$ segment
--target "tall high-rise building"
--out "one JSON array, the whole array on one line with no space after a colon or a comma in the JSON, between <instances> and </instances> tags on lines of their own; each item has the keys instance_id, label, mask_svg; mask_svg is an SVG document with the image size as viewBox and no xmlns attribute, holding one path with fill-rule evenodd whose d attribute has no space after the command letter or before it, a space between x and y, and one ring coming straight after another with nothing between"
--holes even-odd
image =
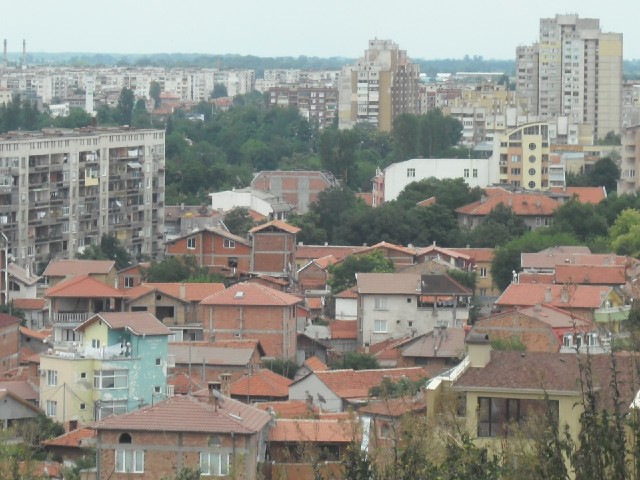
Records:
<instances>
[{"instance_id":1,"label":"tall high-rise building","mask_svg":"<svg viewBox=\"0 0 640 480\"><path fill-rule=\"evenodd\" d=\"M162 251L164 238L164 193L165 147L164 130L109 127L70 130L48 129L38 132L11 132L0 136L0 232L7 236L9 247L7 251L21 265L34 271L53 258L72 258L87 245L99 244L102 234L115 235L132 255L144 255L154 258Z\"/></svg>"},{"instance_id":2,"label":"tall high-rise building","mask_svg":"<svg viewBox=\"0 0 640 480\"><path fill-rule=\"evenodd\" d=\"M339 97L339 128L344 129L351 128L357 123L369 123L384 131L390 131L395 118L404 113L419 114L419 66L410 61L405 50L400 50L398 45L389 40L370 39L364 58L358 60L355 65L344 67L341 75Z\"/></svg>"},{"instance_id":3,"label":"tall high-rise building","mask_svg":"<svg viewBox=\"0 0 640 480\"><path fill-rule=\"evenodd\" d=\"M529 114L538 115L543 120L566 115L570 124L591 123L596 138L604 137L609 131L621 132L623 39L620 33L602 33L598 19L583 19L573 15L557 15L553 18L540 19L540 41L532 46L518 46L516 53L516 89L522 107L527 109Z\"/></svg>"}]
</instances>

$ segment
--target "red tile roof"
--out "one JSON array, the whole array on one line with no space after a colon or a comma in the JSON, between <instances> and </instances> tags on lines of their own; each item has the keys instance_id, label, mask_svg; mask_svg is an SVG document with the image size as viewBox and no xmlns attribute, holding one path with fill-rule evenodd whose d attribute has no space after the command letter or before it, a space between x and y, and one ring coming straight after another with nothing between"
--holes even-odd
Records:
<instances>
[{"instance_id":1,"label":"red tile roof","mask_svg":"<svg viewBox=\"0 0 640 480\"><path fill-rule=\"evenodd\" d=\"M332 370L315 372L310 375L315 375L331 390L338 396L344 399L364 398L369 396L369 391L372 387L380 385L385 378L389 378L394 381L396 381L403 377L416 381L426 377L426 373L421 367L415 367L411 368L382 369L372 370Z\"/></svg>"},{"instance_id":2,"label":"red tile roof","mask_svg":"<svg viewBox=\"0 0 640 480\"><path fill-rule=\"evenodd\" d=\"M289 385L293 382L289 379L273 372L267 369L261 369L252 374L244 376L232 383L230 387L230 394L235 397L239 396L243 397L247 396L252 397L279 398L288 398L289 390Z\"/></svg>"},{"instance_id":3,"label":"red tile roof","mask_svg":"<svg viewBox=\"0 0 640 480\"><path fill-rule=\"evenodd\" d=\"M269 432L269 442L284 442L288 443L293 442L334 443L351 443L354 439L354 429L350 423L341 420L329 419L279 419Z\"/></svg>"},{"instance_id":4,"label":"red tile roof","mask_svg":"<svg viewBox=\"0 0 640 480\"><path fill-rule=\"evenodd\" d=\"M367 414L376 416L393 417L395 418L400 417L406 414L417 414L426 411L426 404L423 400L419 400L414 398L399 398L393 399L372 401L357 410L361 414Z\"/></svg>"},{"instance_id":5,"label":"red tile roof","mask_svg":"<svg viewBox=\"0 0 640 480\"><path fill-rule=\"evenodd\" d=\"M530 306L545 303L555 307L564 308L584 308L595 309L600 307L611 291L611 287L606 286L578 285L573 286L538 284L515 284L511 283L507 288L495 302L496 305L505 306ZM563 293L568 287L568 301L562 301ZM551 301L545 301L545 294L549 289L551 296Z\"/></svg>"},{"instance_id":6,"label":"red tile roof","mask_svg":"<svg viewBox=\"0 0 640 480\"><path fill-rule=\"evenodd\" d=\"M38 298L35 299L18 298L11 300L15 307L21 310L41 310L45 309L46 305L46 300Z\"/></svg>"},{"instance_id":7,"label":"red tile roof","mask_svg":"<svg viewBox=\"0 0 640 480\"><path fill-rule=\"evenodd\" d=\"M74 330L82 331L96 321L102 320L113 330L126 329L130 330L134 335L171 335L173 332L158 320L154 315L149 312L103 312L93 316Z\"/></svg>"},{"instance_id":8,"label":"red tile roof","mask_svg":"<svg viewBox=\"0 0 640 480\"><path fill-rule=\"evenodd\" d=\"M45 339L52 334L52 330L45 330L37 331L21 326L20 329L20 333L25 336L33 338L41 341Z\"/></svg>"},{"instance_id":9,"label":"red tile roof","mask_svg":"<svg viewBox=\"0 0 640 480\"><path fill-rule=\"evenodd\" d=\"M255 407L268 412L273 411L277 418L306 418L315 417L319 411L317 406L309 405L306 401L300 400L286 400L288 401L265 402L257 403Z\"/></svg>"},{"instance_id":10,"label":"red tile roof","mask_svg":"<svg viewBox=\"0 0 640 480\"><path fill-rule=\"evenodd\" d=\"M54 298L66 297L67 298L122 298L125 293L88 276L76 276L63 281L45 291L45 297Z\"/></svg>"},{"instance_id":11,"label":"red tile roof","mask_svg":"<svg viewBox=\"0 0 640 480\"><path fill-rule=\"evenodd\" d=\"M73 430L58 437L44 441L43 444L48 446L67 447L82 447L86 446L88 442L96 436L96 430L89 428L78 428L80 429Z\"/></svg>"},{"instance_id":12,"label":"red tile roof","mask_svg":"<svg viewBox=\"0 0 640 480\"><path fill-rule=\"evenodd\" d=\"M332 339L357 339L357 321L353 320L354 321L332 320L329 325Z\"/></svg>"},{"instance_id":13,"label":"red tile roof","mask_svg":"<svg viewBox=\"0 0 640 480\"><path fill-rule=\"evenodd\" d=\"M555 282L559 284L581 284L604 285L624 285L626 282L625 269L625 265L586 265L564 264L557 264L555 270Z\"/></svg>"},{"instance_id":14,"label":"red tile roof","mask_svg":"<svg viewBox=\"0 0 640 480\"><path fill-rule=\"evenodd\" d=\"M554 187L550 188L550 191L560 193L566 193L571 197L576 196L579 202L584 203L598 204L607 197L606 189L602 186L597 187L564 187L566 188Z\"/></svg>"},{"instance_id":15,"label":"red tile roof","mask_svg":"<svg viewBox=\"0 0 640 480\"><path fill-rule=\"evenodd\" d=\"M526 283L555 284L555 278L553 274L549 273L544 273L530 272L525 271L518 274L518 281L523 284Z\"/></svg>"},{"instance_id":16,"label":"red tile roof","mask_svg":"<svg viewBox=\"0 0 640 480\"><path fill-rule=\"evenodd\" d=\"M111 260L75 260L62 259L50 261L42 275L45 276L63 277L78 276L87 276L93 274L108 274L115 266L115 262Z\"/></svg>"},{"instance_id":17,"label":"red tile roof","mask_svg":"<svg viewBox=\"0 0 640 480\"><path fill-rule=\"evenodd\" d=\"M294 305L301 302L301 299L290 294L273 289L257 283L252 283L242 282L234 285L222 291L205 298L201 303L203 305L244 305L279 306Z\"/></svg>"},{"instance_id":18,"label":"red tile roof","mask_svg":"<svg viewBox=\"0 0 640 480\"><path fill-rule=\"evenodd\" d=\"M343 291L336 295L334 296L337 298L349 298L356 299L358 298L357 287L358 286L355 286Z\"/></svg>"},{"instance_id":19,"label":"red tile roof","mask_svg":"<svg viewBox=\"0 0 640 480\"><path fill-rule=\"evenodd\" d=\"M425 207L433 205L435 205L437 202L435 195L424 200L417 202L416 206Z\"/></svg>"},{"instance_id":20,"label":"red tile roof","mask_svg":"<svg viewBox=\"0 0 640 480\"><path fill-rule=\"evenodd\" d=\"M476 216L486 216L495 208L500 204L511 208L516 215L521 216L550 216L559 205L557 201L550 198L542 194L510 194L498 194L490 196L475 202L456 209L457 213Z\"/></svg>"},{"instance_id":21,"label":"red tile roof","mask_svg":"<svg viewBox=\"0 0 640 480\"><path fill-rule=\"evenodd\" d=\"M304 361L304 365L308 367L311 371L315 372L316 371L321 371L328 370L328 366L317 357L313 356Z\"/></svg>"},{"instance_id":22,"label":"red tile roof","mask_svg":"<svg viewBox=\"0 0 640 480\"><path fill-rule=\"evenodd\" d=\"M4 381L0 380L0 389L4 389L13 393L24 400L30 401L34 401L38 399L38 393L35 387L29 382L25 380L16 380Z\"/></svg>"},{"instance_id":23,"label":"red tile roof","mask_svg":"<svg viewBox=\"0 0 640 480\"><path fill-rule=\"evenodd\" d=\"M201 383L200 379L192 375L191 377L184 373L178 373L167 377L167 385L174 385L174 393L177 395L186 395L192 392L199 391L208 387Z\"/></svg>"},{"instance_id":24,"label":"red tile roof","mask_svg":"<svg viewBox=\"0 0 640 480\"><path fill-rule=\"evenodd\" d=\"M492 261L494 253L494 249L490 248L449 248L448 250L462 254L468 256L472 261L476 263L481 262L486 263Z\"/></svg>"},{"instance_id":25,"label":"red tile roof","mask_svg":"<svg viewBox=\"0 0 640 480\"><path fill-rule=\"evenodd\" d=\"M145 283L133 288L125 290L125 294L128 299L137 299L149 293L158 291L175 298L193 302L199 302L211 295L219 292L225 289L224 283L177 283ZM184 288L184 296L181 294Z\"/></svg>"},{"instance_id":26,"label":"red tile roof","mask_svg":"<svg viewBox=\"0 0 640 480\"><path fill-rule=\"evenodd\" d=\"M372 246L368 247L361 248L357 253L358 254L367 253L383 248L413 256L416 254L416 249L393 244L382 241Z\"/></svg>"},{"instance_id":27,"label":"red tile roof","mask_svg":"<svg viewBox=\"0 0 640 480\"><path fill-rule=\"evenodd\" d=\"M3 328L12 325L19 325L20 322L20 318L16 317L13 316L6 313L0 313L0 328Z\"/></svg>"},{"instance_id":28,"label":"red tile roof","mask_svg":"<svg viewBox=\"0 0 640 480\"><path fill-rule=\"evenodd\" d=\"M225 397L216 404L210 403L208 397L200 400L190 395L177 395L157 404L131 412L113 416L98 422L93 426L98 430L116 430L162 432L230 433L243 434L252 434L258 432L271 420L271 416L267 413L245 404Z\"/></svg>"},{"instance_id":29,"label":"red tile roof","mask_svg":"<svg viewBox=\"0 0 640 480\"><path fill-rule=\"evenodd\" d=\"M322 245L298 245L296 249L295 258L300 259L312 260L331 255L337 259L341 259L362 249L362 246L344 246Z\"/></svg>"},{"instance_id":30,"label":"red tile roof","mask_svg":"<svg viewBox=\"0 0 640 480\"><path fill-rule=\"evenodd\" d=\"M277 229L282 230L288 233L294 234L298 233L301 229L285 222L280 220L274 220L269 222L255 227L250 230L249 233L256 233L269 228L273 227Z\"/></svg>"}]
</instances>

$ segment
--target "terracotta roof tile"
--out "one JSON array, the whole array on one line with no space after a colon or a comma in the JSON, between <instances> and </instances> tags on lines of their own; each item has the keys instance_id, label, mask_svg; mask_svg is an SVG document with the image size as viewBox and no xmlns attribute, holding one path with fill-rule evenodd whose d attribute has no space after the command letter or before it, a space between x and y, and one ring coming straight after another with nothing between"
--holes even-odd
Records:
<instances>
[{"instance_id":1,"label":"terracotta roof tile","mask_svg":"<svg viewBox=\"0 0 640 480\"><path fill-rule=\"evenodd\" d=\"M6 313L0 313L0 328L3 328L12 325L19 325L20 323L20 318L16 317L13 316Z\"/></svg>"},{"instance_id":2,"label":"terracotta roof tile","mask_svg":"<svg viewBox=\"0 0 640 480\"><path fill-rule=\"evenodd\" d=\"M312 260L331 255L337 259L341 259L362 249L362 246L344 246L322 245L298 245L296 249L295 258L300 259Z\"/></svg>"},{"instance_id":3,"label":"terracotta roof tile","mask_svg":"<svg viewBox=\"0 0 640 480\"><path fill-rule=\"evenodd\" d=\"M507 288L495 302L496 305L505 306L531 306L544 303L561 308L588 308L592 309L599 308L611 291L611 287L605 286L583 285L578 285L567 287L565 285L529 284L515 284L511 283ZM568 290L568 294L567 301L563 301L563 292ZM545 294L549 290L551 297L550 301L546 301Z\"/></svg>"},{"instance_id":4,"label":"terracotta roof tile","mask_svg":"<svg viewBox=\"0 0 640 480\"><path fill-rule=\"evenodd\" d=\"M59 260L52 260L47 266L42 276L68 277L73 276L82 276L94 274L108 274L115 266L115 262L110 260L74 260L63 259Z\"/></svg>"},{"instance_id":5,"label":"terracotta roof tile","mask_svg":"<svg viewBox=\"0 0 640 480\"><path fill-rule=\"evenodd\" d=\"M73 430L58 437L44 441L43 444L48 446L67 447L85 447L90 441L96 437L96 430L89 428L78 428L80 429Z\"/></svg>"},{"instance_id":6,"label":"terracotta roof tile","mask_svg":"<svg viewBox=\"0 0 640 480\"><path fill-rule=\"evenodd\" d=\"M35 298L37 299L16 298L16 299L11 300L15 307L21 310L41 310L45 309L46 305L46 299Z\"/></svg>"},{"instance_id":7,"label":"terracotta roof tile","mask_svg":"<svg viewBox=\"0 0 640 480\"><path fill-rule=\"evenodd\" d=\"M576 196L579 202L584 203L598 204L607 197L606 189L602 186L597 187L579 187L553 188L549 189L553 192L565 193L570 197Z\"/></svg>"},{"instance_id":8,"label":"terracotta roof tile","mask_svg":"<svg viewBox=\"0 0 640 480\"><path fill-rule=\"evenodd\" d=\"M199 302L211 295L222 291L225 287L223 283L144 283L131 289L126 289L125 294L128 299L136 299L153 292L158 291L175 298L185 300L191 302ZM184 290L184 296L182 293Z\"/></svg>"},{"instance_id":9,"label":"terracotta roof tile","mask_svg":"<svg viewBox=\"0 0 640 480\"><path fill-rule=\"evenodd\" d=\"M272 227L277 229L282 230L288 233L294 234L298 233L301 229L285 222L280 220L274 220L269 222L255 227L250 230L249 233L256 233Z\"/></svg>"},{"instance_id":10,"label":"terracotta roof tile","mask_svg":"<svg viewBox=\"0 0 640 480\"><path fill-rule=\"evenodd\" d=\"M518 282L523 284L528 283L553 284L555 283L555 278L552 273L548 273L526 272L527 271L518 273Z\"/></svg>"},{"instance_id":11,"label":"terracotta roof tile","mask_svg":"<svg viewBox=\"0 0 640 480\"><path fill-rule=\"evenodd\" d=\"M309 405L306 401L300 400L286 400L288 401L265 402L257 403L255 407L265 411L273 411L276 415L277 418L307 418L316 416L318 413L318 406Z\"/></svg>"},{"instance_id":12,"label":"terracotta roof tile","mask_svg":"<svg viewBox=\"0 0 640 480\"><path fill-rule=\"evenodd\" d=\"M326 443L351 443L354 439L354 429L349 422L338 420L320 419L278 419L274 427L269 430L269 442L303 442Z\"/></svg>"},{"instance_id":13,"label":"terracotta roof tile","mask_svg":"<svg viewBox=\"0 0 640 480\"><path fill-rule=\"evenodd\" d=\"M29 401L34 401L38 399L38 393L34 386L29 382L25 380L20 380L4 381L0 380L0 389L4 389L13 393L24 400Z\"/></svg>"},{"instance_id":14,"label":"terracotta roof tile","mask_svg":"<svg viewBox=\"0 0 640 480\"><path fill-rule=\"evenodd\" d=\"M369 396L369 391L372 387L380 385L384 378L389 378L395 381L403 377L416 381L426 377L425 371L419 367L411 368L382 369L372 370L332 370L315 372L311 375L316 375L324 384L338 396L345 399L365 398Z\"/></svg>"},{"instance_id":15,"label":"terracotta roof tile","mask_svg":"<svg viewBox=\"0 0 640 480\"><path fill-rule=\"evenodd\" d=\"M315 355L305 360L304 365L306 365L310 370L314 372L317 371L321 371L328 370L328 366L317 357Z\"/></svg>"},{"instance_id":16,"label":"terracotta roof tile","mask_svg":"<svg viewBox=\"0 0 640 480\"><path fill-rule=\"evenodd\" d=\"M437 202L435 195L424 200L417 202L416 206L425 207L433 205L435 205Z\"/></svg>"},{"instance_id":17,"label":"terracotta roof tile","mask_svg":"<svg viewBox=\"0 0 640 480\"><path fill-rule=\"evenodd\" d=\"M238 348L218 347L211 344L205 345L195 345L191 343L183 342L169 343L168 351L170 355L174 355L176 364L187 364L191 361L195 364L217 365L220 366L239 366L244 367L249 363L254 353L255 348Z\"/></svg>"},{"instance_id":18,"label":"terracotta roof tile","mask_svg":"<svg viewBox=\"0 0 640 480\"><path fill-rule=\"evenodd\" d=\"M405 348L402 349L402 356L407 357L434 358L434 357L447 358L463 358L465 350L465 331L461 328L446 328L442 331L436 329L428 334L411 343Z\"/></svg>"},{"instance_id":19,"label":"terracotta roof tile","mask_svg":"<svg viewBox=\"0 0 640 480\"><path fill-rule=\"evenodd\" d=\"M273 372L267 369L261 369L252 374L244 376L232 383L230 387L230 392L232 396L241 396L275 398L288 398L289 391L289 387L293 382L289 379Z\"/></svg>"},{"instance_id":20,"label":"terracotta roof tile","mask_svg":"<svg viewBox=\"0 0 640 480\"><path fill-rule=\"evenodd\" d=\"M353 287L343 291L336 295L334 296L337 298L348 298L357 299L358 297L357 286Z\"/></svg>"},{"instance_id":21,"label":"terracotta roof tile","mask_svg":"<svg viewBox=\"0 0 640 480\"><path fill-rule=\"evenodd\" d=\"M301 302L301 299L293 295L270 288L257 283L252 283L242 282L234 285L222 291L205 298L201 303L203 305L252 305L277 306L294 305Z\"/></svg>"},{"instance_id":22,"label":"terracotta roof tile","mask_svg":"<svg viewBox=\"0 0 640 480\"><path fill-rule=\"evenodd\" d=\"M167 376L167 385L174 385L174 394L179 395L188 395L190 392L199 391L208 387L202 384L199 378L192 375L191 377L185 373L178 373Z\"/></svg>"},{"instance_id":23,"label":"terracotta roof tile","mask_svg":"<svg viewBox=\"0 0 640 480\"><path fill-rule=\"evenodd\" d=\"M329 324L332 339L357 339L357 321L353 320L353 321L334 320Z\"/></svg>"},{"instance_id":24,"label":"terracotta roof tile","mask_svg":"<svg viewBox=\"0 0 640 480\"><path fill-rule=\"evenodd\" d=\"M624 285L626 282L625 269L625 265L586 265L564 264L557 264L555 270L555 282L559 284L581 284L604 285Z\"/></svg>"},{"instance_id":25,"label":"terracotta roof tile","mask_svg":"<svg viewBox=\"0 0 640 480\"><path fill-rule=\"evenodd\" d=\"M171 335L173 332L158 320L154 315L149 312L103 312L93 316L80 325L74 330L82 331L88 326L98 320L102 320L113 330L127 329L136 335Z\"/></svg>"},{"instance_id":26,"label":"terracotta roof tile","mask_svg":"<svg viewBox=\"0 0 640 480\"><path fill-rule=\"evenodd\" d=\"M216 405L208 401L208 397L198 400L195 396L187 395L177 395L154 405L143 408L133 412L112 416L95 424L93 428L100 430L116 430L162 432L166 431L177 432L223 433L252 434L261 430L270 420L271 416L267 413L245 404L225 397Z\"/></svg>"},{"instance_id":27,"label":"terracotta roof tile","mask_svg":"<svg viewBox=\"0 0 640 480\"><path fill-rule=\"evenodd\" d=\"M476 263L479 262L491 262L493 258L494 253L494 249L490 248L449 248L448 250L460 253L466 255L473 261Z\"/></svg>"},{"instance_id":28,"label":"terracotta roof tile","mask_svg":"<svg viewBox=\"0 0 640 480\"><path fill-rule=\"evenodd\" d=\"M543 194L509 194L498 194L487 197L483 200L472 203L456 209L456 213L478 216L486 216L495 208L500 204L511 208L516 215L521 216L550 216L560 204L556 201Z\"/></svg>"},{"instance_id":29,"label":"terracotta roof tile","mask_svg":"<svg viewBox=\"0 0 640 480\"><path fill-rule=\"evenodd\" d=\"M54 298L66 297L67 298L122 298L125 294L118 290L88 276L76 276L65 280L50 288L45 293L45 297Z\"/></svg>"},{"instance_id":30,"label":"terracotta roof tile","mask_svg":"<svg viewBox=\"0 0 640 480\"><path fill-rule=\"evenodd\" d=\"M45 339L52 334L52 330L48 329L38 331L25 327L20 326L20 333L25 336L33 338L41 341Z\"/></svg>"}]
</instances>

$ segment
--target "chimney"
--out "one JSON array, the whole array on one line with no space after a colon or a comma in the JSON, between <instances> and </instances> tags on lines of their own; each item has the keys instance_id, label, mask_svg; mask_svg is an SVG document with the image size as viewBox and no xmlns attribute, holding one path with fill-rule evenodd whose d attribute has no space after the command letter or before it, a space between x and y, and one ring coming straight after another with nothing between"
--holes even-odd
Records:
<instances>
[{"instance_id":1,"label":"chimney","mask_svg":"<svg viewBox=\"0 0 640 480\"><path fill-rule=\"evenodd\" d=\"M534 311L536 312L540 312L541 310L541 305L540 303L536 303L534 307Z\"/></svg>"},{"instance_id":2,"label":"chimney","mask_svg":"<svg viewBox=\"0 0 640 480\"><path fill-rule=\"evenodd\" d=\"M547 304L551 303L552 299L552 296L551 287L546 287L545 290L544 299L544 303L548 303Z\"/></svg>"},{"instance_id":3,"label":"chimney","mask_svg":"<svg viewBox=\"0 0 640 480\"><path fill-rule=\"evenodd\" d=\"M565 288L563 288L561 292L561 302L564 303L568 303L569 301L569 293L567 289Z\"/></svg>"},{"instance_id":4,"label":"chimney","mask_svg":"<svg viewBox=\"0 0 640 480\"><path fill-rule=\"evenodd\" d=\"M179 288L179 293L180 299L184 300L186 297L186 286L184 282L181 282Z\"/></svg>"},{"instance_id":5,"label":"chimney","mask_svg":"<svg viewBox=\"0 0 640 480\"><path fill-rule=\"evenodd\" d=\"M22 62L22 66L25 67L26 65L26 39L23 39L23 49Z\"/></svg>"},{"instance_id":6,"label":"chimney","mask_svg":"<svg viewBox=\"0 0 640 480\"><path fill-rule=\"evenodd\" d=\"M231 374L225 372L220 375L221 385L221 391L223 396L227 396L227 398L230 394L230 392Z\"/></svg>"},{"instance_id":7,"label":"chimney","mask_svg":"<svg viewBox=\"0 0 640 480\"><path fill-rule=\"evenodd\" d=\"M210 404L216 407L219 405L220 395L220 382L209 381L207 385L208 387L208 400Z\"/></svg>"},{"instance_id":8,"label":"chimney","mask_svg":"<svg viewBox=\"0 0 640 480\"><path fill-rule=\"evenodd\" d=\"M484 334L470 333L466 341L467 345L467 353L470 363L470 367L479 368L485 367L491 359L491 347L488 335Z\"/></svg>"}]
</instances>

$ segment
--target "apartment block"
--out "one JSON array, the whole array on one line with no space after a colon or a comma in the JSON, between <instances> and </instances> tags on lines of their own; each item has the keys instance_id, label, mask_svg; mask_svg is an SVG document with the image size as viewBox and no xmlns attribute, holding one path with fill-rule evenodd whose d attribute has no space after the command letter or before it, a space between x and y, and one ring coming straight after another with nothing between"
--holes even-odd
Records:
<instances>
[{"instance_id":1,"label":"apartment block","mask_svg":"<svg viewBox=\"0 0 640 480\"><path fill-rule=\"evenodd\" d=\"M617 183L617 190L618 194L631 193L636 192L639 186L639 176L635 173L640 163L640 125L636 125L625 129L622 136L622 155L620 167L621 171L620 178Z\"/></svg>"},{"instance_id":2,"label":"apartment block","mask_svg":"<svg viewBox=\"0 0 640 480\"><path fill-rule=\"evenodd\" d=\"M531 123L512 130L500 138L500 143L495 152L499 158L499 183L507 184L532 190L545 190L549 188L549 126L545 123Z\"/></svg>"},{"instance_id":3,"label":"apartment block","mask_svg":"<svg viewBox=\"0 0 640 480\"><path fill-rule=\"evenodd\" d=\"M381 131L390 131L395 118L404 113L418 114L420 110L419 75L419 66L411 62L405 50L400 50L398 45L389 40L374 39L369 41L369 47L365 52L365 56L354 65L343 68L340 81L339 104L339 128L344 129L351 128L357 123L363 122L373 124Z\"/></svg>"},{"instance_id":4,"label":"apartment block","mask_svg":"<svg viewBox=\"0 0 640 480\"><path fill-rule=\"evenodd\" d=\"M623 42L622 33L602 33L598 19L581 19L575 14L558 16L540 19L540 41L532 46L518 47L516 63L517 77L516 91L522 105L526 105L531 114L538 115L544 120L559 116L567 116L569 122L574 124L587 123L592 125L596 139L603 137L610 131L620 133L622 122L622 58Z\"/></svg>"},{"instance_id":5,"label":"apartment block","mask_svg":"<svg viewBox=\"0 0 640 480\"><path fill-rule=\"evenodd\" d=\"M39 132L12 132L0 136L0 225L9 242L9 254L15 258L17 263L36 272L52 258L72 258L86 246L98 243L103 234L114 234L132 255L147 255L154 257L160 252L163 240L165 171L164 131L148 129L141 130L113 127L109 128L57 129L45 129Z\"/></svg>"},{"instance_id":6,"label":"apartment block","mask_svg":"<svg viewBox=\"0 0 640 480\"><path fill-rule=\"evenodd\" d=\"M333 87L313 86L277 86L268 88L269 106L290 107L296 107L302 117L312 123L316 124L319 128L330 127L333 123L337 115L338 107L338 89ZM313 147L310 143L309 148Z\"/></svg>"}]
</instances>

